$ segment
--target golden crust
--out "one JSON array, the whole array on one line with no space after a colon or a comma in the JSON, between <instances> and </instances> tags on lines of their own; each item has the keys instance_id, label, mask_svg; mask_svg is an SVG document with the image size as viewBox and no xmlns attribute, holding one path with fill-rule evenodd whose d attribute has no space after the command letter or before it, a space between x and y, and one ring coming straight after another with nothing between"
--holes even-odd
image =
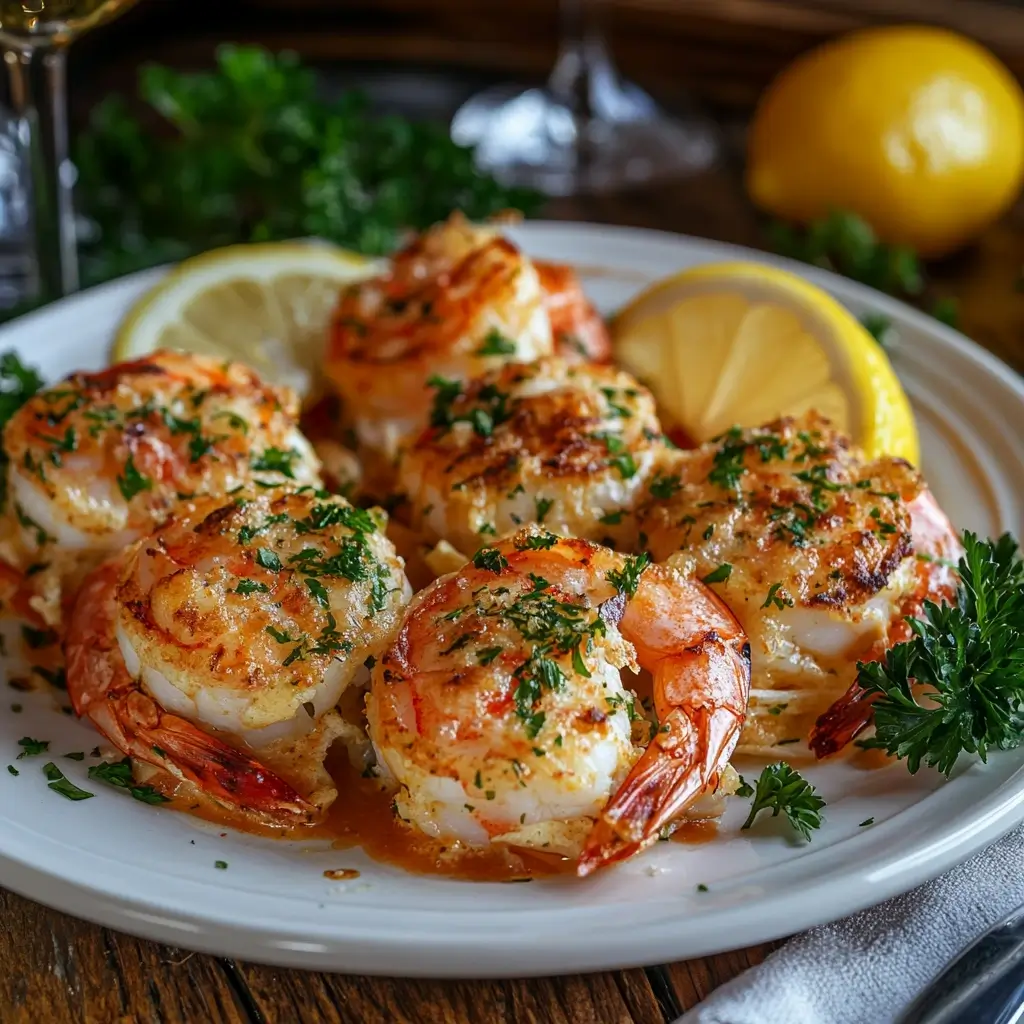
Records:
<instances>
[{"instance_id":1,"label":"golden crust","mask_svg":"<svg viewBox=\"0 0 1024 1024\"><path fill-rule=\"evenodd\" d=\"M921 477L905 461L886 457L870 463L822 418L812 413L798 419L785 418L753 430L733 431L693 452L679 453L666 459L636 520L640 543L660 561L682 551L702 577L727 564L731 566L730 591L738 586L773 592L780 602L838 610L860 605L884 588L912 548L909 503L922 491Z\"/></svg>"},{"instance_id":2,"label":"golden crust","mask_svg":"<svg viewBox=\"0 0 1024 1024\"><path fill-rule=\"evenodd\" d=\"M399 483L409 500L411 523L435 539L446 539L463 551L473 551L492 531L499 536L522 524L535 521L564 532L599 540L614 534L613 525L643 483L664 443L651 395L630 376L609 366L571 365L556 357L529 364L513 363L474 380L452 396L438 395L433 425L424 430L400 456Z\"/></svg>"}]
</instances>

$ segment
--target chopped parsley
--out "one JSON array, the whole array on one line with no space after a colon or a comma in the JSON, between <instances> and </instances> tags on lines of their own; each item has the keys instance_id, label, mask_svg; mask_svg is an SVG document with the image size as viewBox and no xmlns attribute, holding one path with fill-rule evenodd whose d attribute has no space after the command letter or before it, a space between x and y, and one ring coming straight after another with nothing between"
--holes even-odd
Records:
<instances>
[{"instance_id":1,"label":"chopped parsley","mask_svg":"<svg viewBox=\"0 0 1024 1024\"><path fill-rule=\"evenodd\" d=\"M135 784L132 772L130 758L126 757L118 762L102 762L88 767L88 778L103 782L116 788L127 790L133 798L141 802L153 805L166 803L169 799L152 786Z\"/></svg>"},{"instance_id":2,"label":"chopped parsley","mask_svg":"<svg viewBox=\"0 0 1024 1024\"><path fill-rule=\"evenodd\" d=\"M484 547L480 549L473 558L473 563L476 568L489 571L493 573L497 574L507 567L508 563L506 558L495 548Z\"/></svg>"},{"instance_id":3,"label":"chopped parsley","mask_svg":"<svg viewBox=\"0 0 1024 1024\"><path fill-rule=\"evenodd\" d=\"M640 555L625 557L621 570L611 570L606 573L606 579L617 591L630 599L634 596L638 587L641 576L649 565L649 556L645 553Z\"/></svg>"},{"instance_id":4,"label":"chopped parsley","mask_svg":"<svg viewBox=\"0 0 1024 1024\"><path fill-rule=\"evenodd\" d=\"M681 478L679 474L663 474L659 471L647 487L653 497L660 500L669 500L681 487Z\"/></svg>"},{"instance_id":5,"label":"chopped parsley","mask_svg":"<svg viewBox=\"0 0 1024 1024\"><path fill-rule=\"evenodd\" d=\"M125 501L130 501L140 492L152 489L153 483L151 479L140 472L135 465L133 454L129 453L124 469L123 474L117 477L118 486Z\"/></svg>"},{"instance_id":6,"label":"chopped parsley","mask_svg":"<svg viewBox=\"0 0 1024 1024\"><path fill-rule=\"evenodd\" d=\"M68 780L60 770L52 761L43 766L44 775L48 781L48 788L72 801L79 801L91 798L94 794L80 788Z\"/></svg>"},{"instance_id":7,"label":"chopped parsley","mask_svg":"<svg viewBox=\"0 0 1024 1024\"><path fill-rule=\"evenodd\" d=\"M541 498L535 499L536 523L542 524L546 516L554 504L553 500Z\"/></svg>"},{"instance_id":8,"label":"chopped parsley","mask_svg":"<svg viewBox=\"0 0 1024 1024\"><path fill-rule=\"evenodd\" d=\"M702 583L709 584L724 582L730 578L733 566L729 563L723 563L702 578Z\"/></svg>"},{"instance_id":9,"label":"chopped parsley","mask_svg":"<svg viewBox=\"0 0 1024 1024\"><path fill-rule=\"evenodd\" d=\"M275 572L281 572L283 568L280 558L276 553L266 548L260 548L256 550L254 558L257 564L269 571Z\"/></svg>"},{"instance_id":10,"label":"chopped parsley","mask_svg":"<svg viewBox=\"0 0 1024 1024\"><path fill-rule=\"evenodd\" d=\"M275 447L270 447L250 460L250 466L255 471L277 472L289 479L294 479L293 463L299 456L299 452L294 449L283 450Z\"/></svg>"},{"instance_id":11,"label":"chopped parsley","mask_svg":"<svg viewBox=\"0 0 1024 1024\"><path fill-rule=\"evenodd\" d=\"M761 608L766 609L774 604L779 611L786 607L793 607L794 603L793 599L782 590L783 584L777 581L770 586L766 599Z\"/></svg>"},{"instance_id":12,"label":"chopped parsley","mask_svg":"<svg viewBox=\"0 0 1024 1024\"><path fill-rule=\"evenodd\" d=\"M515 546L518 551L531 550L548 550L557 544L559 540L558 536L548 532L541 533L530 533L525 536L517 538L515 542Z\"/></svg>"},{"instance_id":13,"label":"chopped parsley","mask_svg":"<svg viewBox=\"0 0 1024 1024\"><path fill-rule=\"evenodd\" d=\"M268 593L270 588L263 582L245 578L240 580L233 592L245 596L255 593Z\"/></svg>"},{"instance_id":14,"label":"chopped parsley","mask_svg":"<svg viewBox=\"0 0 1024 1024\"><path fill-rule=\"evenodd\" d=\"M481 344L476 350L476 354L482 356L511 355L516 353L516 345L513 340L502 335L497 329L492 327L484 338Z\"/></svg>"},{"instance_id":15,"label":"chopped parsley","mask_svg":"<svg viewBox=\"0 0 1024 1024\"><path fill-rule=\"evenodd\" d=\"M37 756L48 751L50 745L50 741L42 741L28 737L24 737L18 740L18 744L23 750L17 755L17 759L21 759L33 756Z\"/></svg>"}]
</instances>

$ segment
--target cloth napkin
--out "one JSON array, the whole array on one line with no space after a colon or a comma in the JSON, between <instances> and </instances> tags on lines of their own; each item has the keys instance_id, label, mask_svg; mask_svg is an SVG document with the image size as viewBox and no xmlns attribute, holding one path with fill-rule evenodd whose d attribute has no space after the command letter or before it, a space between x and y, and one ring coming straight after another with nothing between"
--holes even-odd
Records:
<instances>
[{"instance_id":1,"label":"cloth napkin","mask_svg":"<svg viewBox=\"0 0 1024 1024\"><path fill-rule=\"evenodd\" d=\"M678 1024L892 1024L942 968L974 940L1024 902L1024 830L1014 831L974 858L915 890L842 920L813 929L791 940L761 963L714 991L703 1003L686 1013Z\"/></svg>"}]
</instances>

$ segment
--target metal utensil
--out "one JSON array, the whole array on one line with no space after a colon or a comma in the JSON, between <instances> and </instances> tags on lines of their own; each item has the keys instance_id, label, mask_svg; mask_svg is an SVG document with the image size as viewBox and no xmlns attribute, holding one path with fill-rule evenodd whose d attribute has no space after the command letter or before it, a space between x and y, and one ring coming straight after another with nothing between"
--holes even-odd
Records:
<instances>
[{"instance_id":1,"label":"metal utensil","mask_svg":"<svg viewBox=\"0 0 1024 1024\"><path fill-rule=\"evenodd\" d=\"M1017 1024L1024 1021L1024 907L1020 907L976 940L944 968L899 1020L899 1024Z\"/></svg>"}]
</instances>

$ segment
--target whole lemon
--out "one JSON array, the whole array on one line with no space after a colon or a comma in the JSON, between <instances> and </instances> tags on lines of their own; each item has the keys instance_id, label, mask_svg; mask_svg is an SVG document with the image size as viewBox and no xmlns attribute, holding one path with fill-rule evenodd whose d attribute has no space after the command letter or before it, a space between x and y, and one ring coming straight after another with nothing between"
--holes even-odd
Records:
<instances>
[{"instance_id":1,"label":"whole lemon","mask_svg":"<svg viewBox=\"0 0 1024 1024\"><path fill-rule=\"evenodd\" d=\"M747 187L754 202L777 217L807 223L835 209L852 210L869 222L884 242L909 245L928 258L952 251L976 236L1014 201L1024 173L1024 93L1006 68L982 46L947 30L914 26L896 26L863 30L826 44L797 59L766 89L753 119L748 144Z\"/></svg>"}]
</instances>

